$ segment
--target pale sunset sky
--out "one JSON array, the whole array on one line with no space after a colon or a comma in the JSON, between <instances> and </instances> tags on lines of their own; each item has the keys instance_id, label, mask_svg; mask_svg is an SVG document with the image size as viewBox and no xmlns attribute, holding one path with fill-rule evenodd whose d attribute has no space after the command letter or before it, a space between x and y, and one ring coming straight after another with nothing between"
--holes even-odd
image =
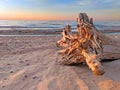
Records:
<instances>
[{"instance_id":1,"label":"pale sunset sky","mask_svg":"<svg viewBox=\"0 0 120 90\"><path fill-rule=\"evenodd\" d=\"M120 20L120 0L0 0L0 20L35 20L73 20L77 18L78 13L83 12L87 13L90 17L92 17L96 20Z\"/></svg>"}]
</instances>

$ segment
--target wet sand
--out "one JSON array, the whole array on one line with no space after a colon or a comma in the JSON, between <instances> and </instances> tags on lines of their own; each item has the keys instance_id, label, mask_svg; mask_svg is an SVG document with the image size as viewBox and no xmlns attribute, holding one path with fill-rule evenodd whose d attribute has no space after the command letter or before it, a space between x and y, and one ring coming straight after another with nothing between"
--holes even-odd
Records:
<instances>
[{"instance_id":1,"label":"wet sand","mask_svg":"<svg viewBox=\"0 0 120 90\"><path fill-rule=\"evenodd\" d=\"M32 37L32 36L27 37L23 36L17 37L16 36L12 37L1 36L0 39L0 90L119 90L120 88L120 60L103 62L103 66L105 67L106 73L102 76L95 76L87 66L83 64L72 66L71 66L60 65L56 62L60 60L60 57L57 52L58 48L56 46L56 42L61 37L57 36L36 36ZM107 35L117 40L119 44L120 34L111 34L113 35Z\"/></svg>"},{"instance_id":2,"label":"wet sand","mask_svg":"<svg viewBox=\"0 0 120 90\"><path fill-rule=\"evenodd\" d=\"M49 30L51 29L47 30L48 29L44 30L19 30L19 27L18 30L0 30L0 35L56 35L61 34L62 30L63 29L53 29ZM99 30L103 33L120 33L120 30ZM77 31L73 31L74 33ZM76 30L75 27L74 29Z\"/></svg>"}]
</instances>

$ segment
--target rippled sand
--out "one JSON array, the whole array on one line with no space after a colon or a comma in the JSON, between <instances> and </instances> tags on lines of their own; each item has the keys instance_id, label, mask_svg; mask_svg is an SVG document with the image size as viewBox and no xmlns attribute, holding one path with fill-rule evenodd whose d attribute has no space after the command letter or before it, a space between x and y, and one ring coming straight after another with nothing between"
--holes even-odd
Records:
<instances>
[{"instance_id":1,"label":"rippled sand","mask_svg":"<svg viewBox=\"0 0 120 90\"><path fill-rule=\"evenodd\" d=\"M82 64L74 66L57 65L57 61L61 60L60 59L60 57L57 53L56 41L60 38L57 36L47 36L49 37L41 36L37 36L31 37L33 36L25 37L2 37L4 36L0 37L0 90L119 90L120 88L120 59L115 61L113 61L103 62L106 72L103 76L95 76L87 66ZM120 39L120 35L108 35L118 40Z\"/></svg>"}]
</instances>

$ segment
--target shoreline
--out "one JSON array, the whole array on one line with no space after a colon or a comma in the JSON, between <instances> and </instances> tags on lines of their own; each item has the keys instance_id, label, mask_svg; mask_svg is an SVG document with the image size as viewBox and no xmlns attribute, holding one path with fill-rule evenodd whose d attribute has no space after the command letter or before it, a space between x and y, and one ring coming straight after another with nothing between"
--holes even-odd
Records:
<instances>
[{"instance_id":1,"label":"shoreline","mask_svg":"<svg viewBox=\"0 0 120 90\"><path fill-rule=\"evenodd\" d=\"M0 37L38 37L41 36L39 37L43 36L47 37L52 36L60 36L60 34L52 34L50 35L0 35Z\"/></svg>"},{"instance_id":2,"label":"shoreline","mask_svg":"<svg viewBox=\"0 0 120 90\"><path fill-rule=\"evenodd\" d=\"M42 35L49 36L47 35L52 36L58 35L57 36L61 34L62 30L63 29L56 30L58 29L54 30L0 30L0 35L3 36L1 35L6 36L4 35L8 36L12 35L10 36L14 35L12 36L16 35L17 37L17 35L24 36L30 36L28 35L36 36L34 35L38 36L40 35L44 36ZM111 33L109 34L114 33L120 33L120 30L98 30L104 34L109 33L107 34ZM75 33L77 32L73 31L71 31Z\"/></svg>"}]
</instances>

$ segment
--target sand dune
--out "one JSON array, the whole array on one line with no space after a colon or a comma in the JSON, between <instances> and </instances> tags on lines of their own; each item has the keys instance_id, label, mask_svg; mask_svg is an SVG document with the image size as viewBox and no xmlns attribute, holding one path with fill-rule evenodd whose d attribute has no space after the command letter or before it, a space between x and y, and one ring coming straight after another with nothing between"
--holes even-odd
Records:
<instances>
[{"instance_id":1,"label":"sand dune","mask_svg":"<svg viewBox=\"0 0 120 90\"><path fill-rule=\"evenodd\" d=\"M82 64L81 64L74 66L70 66L60 65L56 62L60 60L60 56L57 53L57 48L55 44L55 42L60 38L58 37L0 37L0 90L119 90L120 88L120 60L103 62L106 72L103 76L97 76L93 75L93 74L86 65ZM118 40L120 36L120 35L117 36ZM116 37L115 35L112 35L112 37Z\"/></svg>"}]
</instances>

